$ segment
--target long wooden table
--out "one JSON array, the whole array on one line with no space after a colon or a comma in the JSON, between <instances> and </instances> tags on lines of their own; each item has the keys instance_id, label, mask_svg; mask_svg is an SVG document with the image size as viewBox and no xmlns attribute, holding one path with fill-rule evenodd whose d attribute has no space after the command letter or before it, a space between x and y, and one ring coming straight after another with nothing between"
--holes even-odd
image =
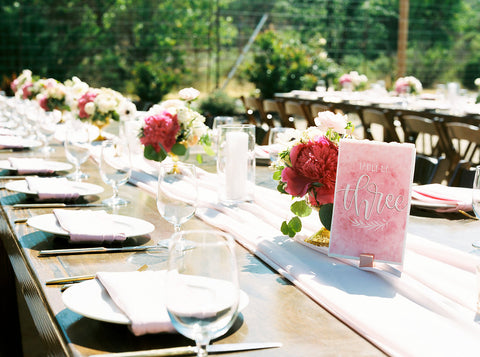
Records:
<instances>
[{"instance_id":1,"label":"long wooden table","mask_svg":"<svg viewBox=\"0 0 480 357\"><path fill-rule=\"evenodd\" d=\"M7 330L1 333L0 356L22 356L22 348L15 287L24 298L43 344L42 356L85 356L105 353L189 345L193 342L177 334L161 334L135 337L126 326L103 322L84 317L67 309L62 301L60 286L46 286L45 282L50 279L78 275L93 274L99 271L132 271L145 264L152 270L165 269L166 253L125 253L38 257L38 250L67 247L66 239L31 228L24 223L15 223L17 219L49 213L52 209L13 209L12 204L28 202L28 198L23 194L1 189L0 194L1 205L0 228L0 276L2 289L0 304ZM284 343L282 348L241 353L259 356L319 356L342 355L376 356L385 354L317 304L244 248L238 244L237 253L240 271L240 286L249 295L249 302L230 331L214 343L278 341ZM110 212L141 218L153 223L157 229L148 236L130 240L125 244L154 244L169 237L174 229L158 215L154 198L138 188L128 184L120 187L120 195L130 200L130 204ZM91 176L87 181L103 186L105 190L101 195L87 198L88 202L97 202L111 195L111 189L101 181L96 164L90 160L81 167ZM258 182L268 183L270 174L267 167L257 167ZM184 225L184 229L206 227L204 223L194 217ZM56 150L51 160L65 161L62 146L54 145ZM5 159L9 156L37 156L35 152L24 151L10 154L2 153L0 158ZM0 179L0 185L4 185L7 180Z\"/></svg>"}]
</instances>

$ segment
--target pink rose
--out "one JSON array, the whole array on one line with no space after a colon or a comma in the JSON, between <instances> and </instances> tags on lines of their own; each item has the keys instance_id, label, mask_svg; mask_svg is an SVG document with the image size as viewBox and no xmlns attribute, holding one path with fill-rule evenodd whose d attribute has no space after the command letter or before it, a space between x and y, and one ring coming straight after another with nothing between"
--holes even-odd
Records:
<instances>
[{"instance_id":1,"label":"pink rose","mask_svg":"<svg viewBox=\"0 0 480 357\"><path fill-rule=\"evenodd\" d=\"M352 78L351 78L350 74L345 74L341 76L339 80L339 83L342 85L346 83L350 83L352 82Z\"/></svg>"},{"instance_id":2,"label":"pink rose","mask_svg":"<svg viewBox=\"0 0 480 357\"><path fill-rule=\"evenodd\" d=\"M319 206L328 203L333 203L338 155L338 148L336 144L322 136L320 136L306 143L297 144L291 149L290 154L291 167L286 167L282 172L282 181L286 183L285 191L294 196L303 197L308 191L310 203L315 206Z\"/></svg>"},{"instance_id":3,"label":"pink rose","mask_svg":"<svg viewBox=\"0 0 480 357\"><path fill-rule=\"evenodd\" d=\"M31 92L30 88L33 87L33 83L29 82L22 87L22 95L23 99L29 99L32 93Z\"/></svg>"},{"instance_id":4,"label":"pink rose","mask_svg":"<svg viewBox=\"0 0 480 357\"><path fill-rule=\"evenodd\" d=\"M11 83L11 85L10 85L13 92L16 92L18 88L19 79L18 78L14 79Z\"/></svg>"},{"instance_id":5,"label":"pink rose","mask_svg":"<svg viewBox=\"0 0 480 357\"><path fill-rule=\"evenodd\" d=\"M49 110L47 102L48 100L47 96L43 95L42 95L40 96L39 97L38 102L41 108L46 111L50 111Z\"/></svg>"},{"instance_id":6,"label":"pink rose","mask_svg":"<svg viewBox=\"0 0 480 357\"><path fill-rule=\"evenodd\" d=\"M82 119L85 119L89 117L89 115L85 110L85 105L90 102L93 102L95 98L98 94L94 92L88 92L88 91L82 95L78 100L79 117Z\"/></svg>"},{"instance_id":7,"label":"pink rose","mask_svg":"<svg viewBox=\"0 0 480 357\"><path fill-rule=\"evenodd\" d=\"M145 118L145 124L143 128L143 136L139 139L144 146L151 145L157 153L161 150L160 144L166 152L170 152L173 146L176 142L176 138L177 134L180 129L176 114L174 115L167 111L164 111L159 114L153 115Z\"/></svg>"}]
</instances>

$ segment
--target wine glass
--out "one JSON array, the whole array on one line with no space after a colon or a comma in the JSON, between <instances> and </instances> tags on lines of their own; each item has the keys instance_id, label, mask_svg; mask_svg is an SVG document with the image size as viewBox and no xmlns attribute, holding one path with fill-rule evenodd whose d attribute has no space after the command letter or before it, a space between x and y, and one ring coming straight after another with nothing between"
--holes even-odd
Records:
<instances>
[{"instance_id":1,"label":"wine glass","mask_svg":"<svg viewBox=\"0 0 480 357\"><path fill-rule=\"evenodd\" d=\"M107 184L111 185L113 190L113 195L109 198L101 202L109 206L127 205L129 201L118 196L118 186L125 184L131 176L131 157L128 142L124 139L116 138L118 139L104 140L101 145L101 152L100 156L99 169L102 180Z\"/></svg>"},{"instance_id":2,"label":"wine glass","mask_svg":"<svg viewBox=\"0 0 480 357\"><path fill-rule=\"evenodd\" d=\"M75 171L67 176L67 178L76 181L88 178L88 175L80 170L80 166L87 160L90 154L91 133L87 125L77 120L72 120L66 125L64 145L66 157L69 162L75 165Z\"/></svg>"},{"instance_id":3,"label":"wine glass","mask_svg":"<svg viewBox=\"0 0 480 357\"><path fill-rule=\"evenodd\" d=\"M176 233L180 232L182 224L189 220L195 214L198 195L197 187L196 170L195 165L178 162L162 162L159 169L157 199L157 208L161 216L166 220L174 225L174 229ZM168 245L169 239L158 243L164 246Z\"/></svg>"},{"instance_id":4,"label":"wine glass","mask_svg":"<svg viewBox=\"0 0 480 357\"><path fill-rule=\"evenodd\" d=\"M41 152L47 156L52 152L55 151L50 145L50 141L57 129L57 124L62 120L62 115L60 111L54 110L55 111L44 112L40 117L37 125L39 134L41 135L43 143L43 148L42 146Z\"/></svg>"},{"instance_id":5,"label":"wine glass","mask_svg":"<svg viewBox=\"0 0 480 357\"><path fill-rule=\"evenodd\" d=\"M213 230L194 230L177 232L172 237L169 249L168 269L166 280L166 307L172 323L178 332L191 339L195 340L197 348L197 356L207 356L207 347L211 339L216 338L227 332L234 322L238 312L239 296L238 270L234 250L234 241L232 237L224 232ZM190 242L191 248L187 250L183 249L185 240Z\"/></svg>"},{"instance_id":6,"label":"wine glass","mask_svg":"<svg viewBox=\"0 0 480 357\"><path fill-rule=\"evenodd\" d=\"M480 219L480 165L476 166L474 179L473 183L472 198L472 204L473 210L476 216L476 217ZM476 248L480 248L480 241L476 241L471 244Z\"/></svg>"},{"instance_id":7,"label":"wine glass","mask_svg":"<svg viewBox=\"0 0 480 357\"><path fill-rule=\"evenodd\" d=\"M268 136L268 150L270 157L271 164L272 163L278 160L278 154L283 151L286 147L287 143L291 140L295 138L295 129L291 128L283 127L274 127L270 128Z\"/></svg>"}]
</instances>

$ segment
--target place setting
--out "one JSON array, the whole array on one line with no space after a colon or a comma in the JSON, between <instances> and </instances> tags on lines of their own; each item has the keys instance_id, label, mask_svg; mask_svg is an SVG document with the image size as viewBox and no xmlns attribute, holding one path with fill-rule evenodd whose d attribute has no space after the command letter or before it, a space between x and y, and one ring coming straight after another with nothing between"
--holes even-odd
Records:
<instances>
[{"instance_id":1,"label":"place setting","mask_svg":"<svg viewBox=\"0 0 480 357\"><path fill-rule=\"evenodd\" d=\"M12 157L5 160L0 160L0 169L9 171L13 174L20 175L29 175L34 174L47 176L48 175L60 174L61 173L70 170L73 166L69 163L62 162L50 160L46 160L42 158L30 158Z\"/></svg>"}]
</instances>

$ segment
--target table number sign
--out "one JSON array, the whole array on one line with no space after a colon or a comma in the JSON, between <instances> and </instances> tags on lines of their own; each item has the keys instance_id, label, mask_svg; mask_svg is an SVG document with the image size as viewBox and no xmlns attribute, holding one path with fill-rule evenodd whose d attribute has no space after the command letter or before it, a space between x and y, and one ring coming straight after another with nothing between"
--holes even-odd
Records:
<instances>
[{"instance_id":1,"label":"table number sign","mask_svg":"<svg viewBox=\"0 0 480 357\"><path fill-rule=\"evenodd\" d=\"M362 266L365 255L376 261L398 264L402 264L406 237L406 228L410 207L411 188L415 161L415 146L411 144L387 143L362 140L341 140L339 147L339 152L329 252L330 256L346 257L360 260Z\"/></svg>"}]
</instances>

